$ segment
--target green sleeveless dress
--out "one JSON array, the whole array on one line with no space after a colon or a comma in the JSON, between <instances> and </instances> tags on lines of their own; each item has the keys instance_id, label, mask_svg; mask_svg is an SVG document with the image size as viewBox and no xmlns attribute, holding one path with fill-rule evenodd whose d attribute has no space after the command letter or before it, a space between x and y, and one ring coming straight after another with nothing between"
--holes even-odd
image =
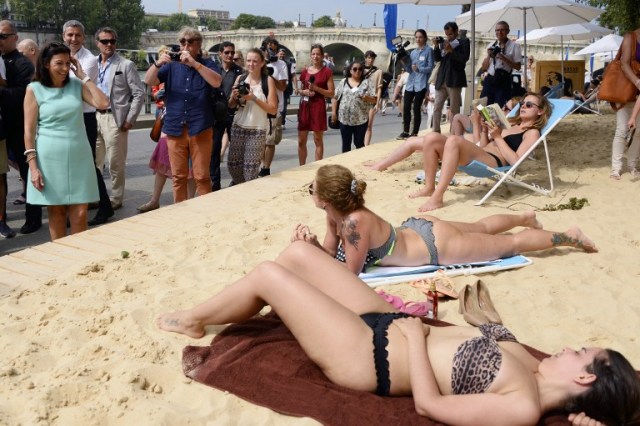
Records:
<instances>
[{"instance_id":1,"label":"green sleeveless dress","mask_svg":"<svg viewBox=\"0 0 640 426\"><path fill-rule=\"evenodd\" d=\"M36 81L29 84L34 93L38 106L38 115L35 146L37 151L37 163L43 177L44 187L42 191L38 191L31 182L31 172L29 172L29 179L27 187L27 200L33 205L66 205L81 204L98 201L99 197L95 167L83 120L82 97L82 82L72 77L63 88L47 87Z\"/></svg>"}]
</instances>

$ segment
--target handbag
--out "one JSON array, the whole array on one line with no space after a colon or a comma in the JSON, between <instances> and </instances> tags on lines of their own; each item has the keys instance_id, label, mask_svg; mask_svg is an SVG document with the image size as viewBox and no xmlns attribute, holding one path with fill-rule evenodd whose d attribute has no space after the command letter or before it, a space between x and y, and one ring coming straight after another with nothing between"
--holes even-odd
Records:
<instances>
[{"instance_id":1,"label":"handbag","mask_svg":"<svg viewBox=\"0 0 640 426\"><path fill-rule=\"evenodd\" d=\"M161 134L164 121L164 118L166 111L164 107L157 115L154 123L152 127L150 132L150 136L151 140L157 143L159 141Z\"/></svg>"},{"instance_id":2,"label":"handbag","mask_svg":"<svg viewBox=\"0 0 640 426\"><path fill-rule=\"evenodd\" d=\"M635 101L638 94L638 90L633 82L628 79L623 70L621 58L622 52L622 45L615 58L605 69L599 91L598 95L598 99L611 102L612 108L616 111L622 107L613 104L624 104ZM640 63L635 61L636 39L635 33L632 31L633 39L632 43L631 66L633 71L636 75L640 75Z\"/></svg>"}]
</instances>

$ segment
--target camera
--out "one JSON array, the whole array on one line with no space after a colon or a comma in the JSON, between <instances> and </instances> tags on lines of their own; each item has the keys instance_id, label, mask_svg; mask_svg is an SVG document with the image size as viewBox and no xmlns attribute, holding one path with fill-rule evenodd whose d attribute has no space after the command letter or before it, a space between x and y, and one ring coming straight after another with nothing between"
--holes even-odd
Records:
<instances>
[{"instance_id":1,"label":"camera","mask_svg":"<svg viewBox=\"0 0 640 426\"><path fill-rule=\"evenodd\" d=\"M172 61L180 61L181 52L180 50L180 46L176 45L172 45L168 54L170 57Z\"/></svg>"},{"instance_id":2,"label":"camera","mask_svg":"<svg viewBox=\"0 0 640 426\"><path fill-rule=\"evenodd\" d=\"M240 96L245 96L249 94L251 90L248 82L245 81L238 84L237 89Z\"/></svg>"},{"instance_id":3,"label":"camera","mask_svg":"<svg viewBox=\"0 0 640 426\"><path fill-rule=\"evenodd\" d=\"M436 39L434 40L436 40L438 44L443 44L444 42L444 38L442 36L438 36L434 38Z\"/></svg>"},{"instance_id":4,"label":"camera","mask_svg":"<svg viewBox=\"0 0 640 426\"><path fill-rule=\"evenodd\" d=\"M266 61L272 63L278 61L277 51L274 51L269 48L269 44L272 43L278 44L273 39L267 38L262 42L260 50L261 49L263 51Z\"/></svg>"},{"instance_id":5,"label":"camera","mask_svg":"<svg viewBox=\"0 0 640 426\"><path fill-rule=\"evenodd\" d=\"M394 46L395 50L396 60L397 61L405 65L406 60L409 56L409 55L405 48L410 44L409 40L403 42L401 36L396 36L390 41Z\"/></svg>"},{"instance_id":6,"label":"camera","mask_svg":"<svg viewBox=\"0 0 640 426\"><path fill-rule=\"evenodd\" d=\"M493 57L497 56L496 55L501 53L502 51L501 47L498 45L494 45L489 48L490 52L491 51L490 55Z\"/></svg>"}]
</instances>

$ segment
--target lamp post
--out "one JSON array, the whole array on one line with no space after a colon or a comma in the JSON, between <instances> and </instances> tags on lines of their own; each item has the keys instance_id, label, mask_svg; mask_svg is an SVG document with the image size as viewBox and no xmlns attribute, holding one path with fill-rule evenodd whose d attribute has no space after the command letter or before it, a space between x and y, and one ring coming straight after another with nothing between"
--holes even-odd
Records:
<instances>
[{"instance_id":1,"label":"lamp post","mask_svg":"<svg viewBox=\"0 0 640 426\"><path fill-rule=\"evenodd\" d=\"M374 12L374 14L373 27L376 27L376 21L377 13Z\"/></svg>"},{"instance_id":2,"label":"lamp post","mask_svg":"<svg viewBox=\"0 0 640 426\"><path fill-rule=\"evenodd\" d=\"M314 19L314 15L312 12L311 17L311 22L310 26L313 27Z\"/></svg>"}]
</instances>

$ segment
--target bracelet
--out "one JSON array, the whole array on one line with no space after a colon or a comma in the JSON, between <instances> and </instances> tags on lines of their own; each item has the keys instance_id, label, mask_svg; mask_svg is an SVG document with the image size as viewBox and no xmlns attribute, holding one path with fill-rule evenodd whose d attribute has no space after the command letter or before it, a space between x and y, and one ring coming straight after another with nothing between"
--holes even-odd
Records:
<instances>
[{"instance_id":1,"label":"bracelet","mask_svg":"<svg viewBox=\"0 0 640 426\"><path fill-rule=\"evenodd\" d=\"M157 65L159 64L155 61L154 60L153 64L156 68L160 69L161 67L161 65Z\"/></svg>"},{"instance_id":2,"label":"bracelet","mask_svg":"<svg viewBox=\"0 0 640 426\"><path fill-rule=\"evenodd\" d=\"M26 149L23 154L23 155L27 156L30 153L36 153L36 149Z\"/></svg>"},{"instance_id":3,"label":"bracelet","mask_svg":"<svg viewBox=\"0 0 640 426\"><path fill-rule=\"evenodd\" d=\"M81 81L83 85L87 83L89 80L90 82L90 78L87 74Z\"/></svg>"},{"instance_id":4,"label":"bracelet","mask_svg":"<svg viewBox=\"0 0 640 426\"><path fill-rule=\"evenodd\" d=\"M30 153L27 156L26 161L28 164L31 160L36 158L37 157L37 153L35 151Z\"/></svg>"}]
</instances>

